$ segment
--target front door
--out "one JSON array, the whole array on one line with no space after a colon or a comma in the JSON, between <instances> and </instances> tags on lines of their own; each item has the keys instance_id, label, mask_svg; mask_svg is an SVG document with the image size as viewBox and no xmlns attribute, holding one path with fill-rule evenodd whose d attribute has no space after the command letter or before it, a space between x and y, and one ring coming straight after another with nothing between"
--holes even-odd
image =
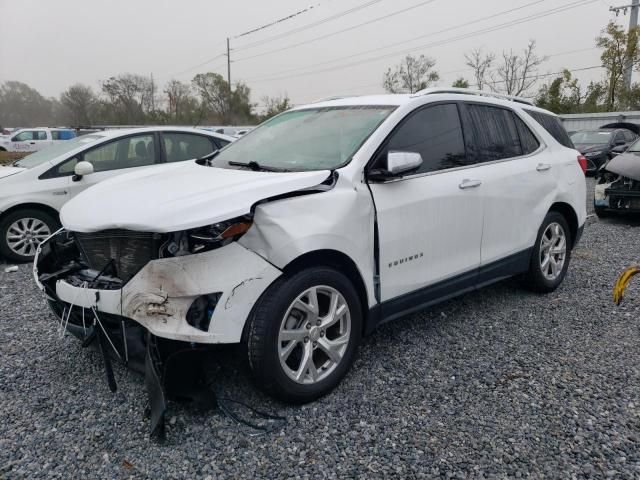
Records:
<instances>
[{"instance_id":1,"label":"front door","mask_svg":"<svg viewBox=\"0 0 640 480\"><path fill-rule=\"evenodd\" d=\"M473 287L476 271L480 263L480 250L483 220L482 181L468 159L457 105L452 103L427 106L409 115L391 135L374 161L372 168L390 151L419 152L424 162L419 169L402 178L380 183L370 183L377 213L381 301L387 301L431 286L451 284L456 290Z\"/></svg>"}]
</instances>

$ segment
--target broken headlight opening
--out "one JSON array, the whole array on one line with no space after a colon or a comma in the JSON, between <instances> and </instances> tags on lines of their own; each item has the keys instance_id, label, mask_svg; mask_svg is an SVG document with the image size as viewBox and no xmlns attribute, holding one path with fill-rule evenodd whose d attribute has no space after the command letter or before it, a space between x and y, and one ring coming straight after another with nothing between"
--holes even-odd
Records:
<instances>
[{"instance_id":1,"label":"broken headlight opening","mask_svg":"<svg viewBox=\"0 0 640 480\"><path fill-rule=\"evenodd\" d=\"M640 181L612 173L602 169L599 173L596 183L594 202L597 207L604 208L608 211L634 213L640 213Z\"/></svg>"},{"instance_id":2,"label":"broken headlight opening","mask_svg":"<svg viewBox=\"0 0 640 480\"><path fill-rule=\"evenodd\" d=\"M159 258L163 258L202 253L208 251L219 248L237 240L252 227L253 220L251 215L245 215L240 217L206 226L169 234L167 239L160 248Z\"/></svg>"}]
</instances>

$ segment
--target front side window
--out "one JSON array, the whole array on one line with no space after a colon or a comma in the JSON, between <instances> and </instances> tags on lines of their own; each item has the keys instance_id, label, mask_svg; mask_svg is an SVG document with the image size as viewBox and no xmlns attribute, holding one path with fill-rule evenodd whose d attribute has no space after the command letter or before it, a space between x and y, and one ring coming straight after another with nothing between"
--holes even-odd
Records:
<instances>
[{"instance_id":1,"label":"front side window","mask_svg":"<svg viewBox=\"0 0 640 480\"><path fill-rule=\"evenodd\" d=\"M229 145L212 160L213 167L230 168L248 168L281 171L306 171L335 169L347 164L363 143L389 115L396 107L388 106L342 106L338 107L323 107L289 111L274 117Z\"/></svg>"},{"instance_id":2,"label":"front side window","mask_svg":"<svg viewBox=\"0 0 640 480\"><path fill-rule=\"evenodd\" d=\"M375 160L373 168L379 168L389 151L412 152L420 153L423 163L414 173L425 173L467 165L467 160L461 123L456 104L443 104L424 108L410 115L396 130L389 139L386 146Z\"/></svg>"},{"instance_id":3,"label":"front side window","mask_svg":"<svg viewBox=\"0 0 640 480\"><path fill-rule=\"evenodd\" d=\"M184 133L164 133L162 134L166 157L166 162L175 162L200 158L214 151L217 147L214 146L209 138L199 135Z\"/></svg>"},{"instance_id":4,"label":"front side window","mask_svg":"<svg viewBox=\"0 0 640 480\"><path fill-rule=\"evenodd\" d=\"M84 154L83 160L92 163L95 172L107 171L112 170L150 165L156 163L155 156L154 136L150 134L129 137L114 141L90 150Z\"/></svg>"},{"instance_id":5,"label":"front side window","mask_svg":"<svg viewBox=\"0 0 640 480\"><path fill-rule=\"evenodd\" d=\"M486 105L474 104L466 104L466 110L472 130L470 142L468 143L469 153L475 157L477 163L487 162L517 157L523 154L517 129L513 114L510 110L503 108Z\"/></svg>"},{"instance_id":6,"label":"front side window","mask_svg":"<svg viewBox=\"0 0 640 480\"><path fill-rule=\"evenodd\" d=\"M33 131L23 131L18 134L12 138L12 141L16 142L27 141L35 140L37 137L37 132Z\"/></svg>"}]
</instances>

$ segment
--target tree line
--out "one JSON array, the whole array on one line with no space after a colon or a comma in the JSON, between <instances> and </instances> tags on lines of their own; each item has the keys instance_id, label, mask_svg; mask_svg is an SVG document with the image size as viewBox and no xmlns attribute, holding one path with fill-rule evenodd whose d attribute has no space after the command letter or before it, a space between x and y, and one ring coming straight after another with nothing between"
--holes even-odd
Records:
<instances>
[{"instance_id":1,"label":"tree line","mask_svg":"<svg viewBox=\"0 0 640 480\"><path fill-rule=\"evenodd\" d=\"M241 81L232 86L218 73L198 73L189 83L171 79L161 89L152 78L130 73L121 74L102 81L97 91L84 84L73 84L57 98L47 98L23 82L8 81L0 85L0 125L10 126L63 125L79 126L90 125L180 124L185 125L238 125L258 123L293 106L287 96L263 97L261 106L251 102L251 89ZM464 59L472 78L459 77L451 86L484 90L532 98L537 105L559 114L633 110L640 110L640 83L633 83L629 89L624 85L624 74L627 64L635 70L640 69L640 28L627 30L611 21L596 39L595 46L601 50L601 64L605 73L602 80L583 85L568 68L550 75L542 73L541 69L548 58L537 53L536 42L532 39L522 51L507 50L498 54L477 49L465 53ZM436 84L440 79L434 59L424 55L417 57L407 55L402 62L384 72L382 86L390 93L408 92L412 93Z\"/></svg>"},{"instance_id":2,"label":"tree line","mask_svg":"<svg viewBox=\"0 0 640 480\"><path fill-rule=\"evenodd\" d=\"M635 70L640 70L639 27L628 31L611 21L596 39L595 46L601 50L601 64L605 73L603 80L583 85L568 68L551 75L541 73L541 68L549 58L537 54L535 41L531 40L521 52L510 50L497 53L475 49L465 54L465 64L472 73L472 81L461 76L453 82L452 87L469 88L532 98L536 105L559 114L580 113L590 113L610 111L640 110L640 83L633 83L629 89L624 85L624 74L627 64ZM441 77L435 68L436 60L426 56L414 57L409 54L400 64L387 70L383 77L383 87L390 93L407 92L411 93L435 85ZM551 79L541 84L546 77Z\"/></svg>"},{"instance_id":3,"label":"tree line","mask_svg":"<svg viewBox=\"0 0 640 480\"><path fill-rule=\"evenodd\" d=\"M16 127L55 125L69 125L73 126L102 125L168 124L177 125L252 125L290 108L290 99L286 96L263 97L260 112L256 113L258 105L251 102L251 89L241 81L231 87L221 75L211 72L197 74L190 83L173 80L168 82L160 89L152 78L130 73L126 73L111 77L101 82L98 92L86 85L78 83L69 87L57 98L46 98L35 89L24 83L16 81L7 81L0 85L0 125Z\"/></svg>"}]
</instances>

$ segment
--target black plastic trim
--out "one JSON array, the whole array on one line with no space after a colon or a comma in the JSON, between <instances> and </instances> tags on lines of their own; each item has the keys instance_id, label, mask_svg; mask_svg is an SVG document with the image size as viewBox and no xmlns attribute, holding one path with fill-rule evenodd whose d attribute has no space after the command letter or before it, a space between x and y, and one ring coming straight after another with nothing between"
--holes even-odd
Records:
<instances>
[{"instance_id":1,"label":"black plastic trim","mask_svg":"<svg viewBox=\"0 0 640 480\"><path fill-rule=\"evenodd\" d=\"M365 334L369 334L380 325L460 295L483 287L501 280L526 272L529 267L533 247L517 253L505 258L426 287L383 302L371 308L365 327Z\"/></svg>"}]
</instances>

